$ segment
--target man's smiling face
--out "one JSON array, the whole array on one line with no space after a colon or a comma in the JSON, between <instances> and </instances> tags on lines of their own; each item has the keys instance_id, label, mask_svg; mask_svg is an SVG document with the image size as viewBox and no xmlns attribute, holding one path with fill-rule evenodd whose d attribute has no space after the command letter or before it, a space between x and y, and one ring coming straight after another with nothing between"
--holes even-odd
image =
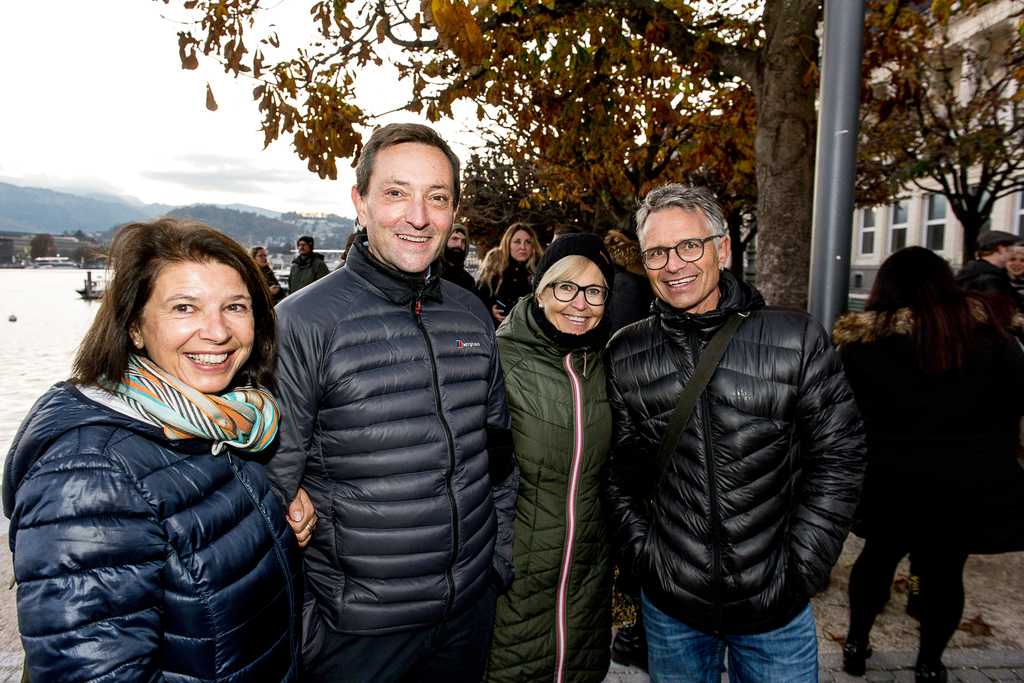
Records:
<instances>
[{"instance_id":1,"label":"man's smiling face","mask_svg":"<svg viewBox=\"0 0 1024 683\"><path fill-rule=\"evenodd\" d=\"M361 224L366 226L369 249L381 261L398 270L412 275L423 276L445 247L455 216L453 169L441 149L418 143L402 143L383 149L378 153L365 197L360 196L356 188L352 187L352 198Z\"/></svg>"},{"instance_id":2,"label":"man's smiling face","mask_svg":"<svg viewBox=\"0 0 1024 683\"><path fill-rule=\"evenodd\" d=\"M706 226L706 220L702 213L691 214L678 207L668 207L652 213L648 217L643 232L643 249L664 248L669 252L668 262L664 268L657 270L646 269L653 290L656 296L677 310L689 313L703 313L716 309L719 299L719 272L728 261L730 250L729 236L706 241L702 257L694 262L682 261L674 247L687 239L709 237L711 233Z\"/></svg>"}]
</instances>

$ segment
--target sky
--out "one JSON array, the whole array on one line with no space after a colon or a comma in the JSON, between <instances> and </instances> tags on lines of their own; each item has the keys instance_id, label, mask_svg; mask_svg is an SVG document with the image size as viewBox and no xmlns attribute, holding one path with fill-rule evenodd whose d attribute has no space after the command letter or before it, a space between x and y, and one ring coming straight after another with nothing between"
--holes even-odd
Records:
<instances>
[{"instance_id":1,"label":"sky","mask_svg":"<svg viewBox=\"0 0 1024 683\"><path fill-rule=\"evenodd\" d=\"M259 112L251 97L253 81L231 79L214 61L201 58L198 71L181 70L176 37L181 27L167 15L176 9L158 0L46 0L3 0L0 4L0 25L5 28L0 50L2 101L0 108L0 182L59 190L68 188L135 197L143 202L175 205L240 203L275 211L306 211L354 215L349 193L355 177L349 160L338 160L339 180L320 180L294 152L288 139L280 139L264 151ZM305 32L312 0L278 0L275 18L283 38ZM385 73L372 75L375 88L361 91L362 106L393 106L386 98L409 88ZM211 85L219 107L215 113L205 108L207 81ZM451 139L460 126L444 121L436 127ZM386 120L424 121L411 113L400 113ZM465 160L465 149L456 142L454 151Z\"/></svg>"}]
</instances>

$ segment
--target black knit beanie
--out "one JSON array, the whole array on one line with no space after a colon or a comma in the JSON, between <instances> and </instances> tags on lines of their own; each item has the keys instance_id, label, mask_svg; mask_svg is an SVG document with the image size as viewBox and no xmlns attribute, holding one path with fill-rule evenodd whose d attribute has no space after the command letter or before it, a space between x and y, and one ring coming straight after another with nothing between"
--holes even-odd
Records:
<instances>
[{"instance_id":1,"label":"black knit beanie","mask_svg":"<svg viewBox=\"0 0 1024 683\"><path fill-rule=\"evenodd\" d=\"M606 286L612 290L614 282L614 267L610 255L601 238L596 235L587 233L574 233L561 236L549 245L540 259L533 276L535 296L537 287L543 278L544 274L550 267L563 258L573 255L581 255L596 264L604 277Z\"/></svg>"}]
</instances>

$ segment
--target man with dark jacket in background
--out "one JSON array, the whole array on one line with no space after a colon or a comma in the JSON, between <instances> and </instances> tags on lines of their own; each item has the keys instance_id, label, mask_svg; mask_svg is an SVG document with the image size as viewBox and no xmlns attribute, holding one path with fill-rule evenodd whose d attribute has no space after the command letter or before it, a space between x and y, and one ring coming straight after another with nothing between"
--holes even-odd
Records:
<instances>
[{"instance_id":1,"label":"man with dark jacket in background","mask_svg":"<svg viewBox=\"0 0 1024 683\"><path fill-rule=\"evenodd\" d=\"M718 681L721 656L728 652L730 676L742 681L818 682L817 636L809 598L827 586L831 570L842 548L857 501L865 463L863 425L840 363L823 328L804 311L767 307L759 292L724 270L731 249L723 211L709 190L671 184L650 192L637 213L637 230L647 274L655 294L654 315L619 332L610 342L606 357L613 422L613 447L605 487L606 510L623 562L640 576L651 675L674 681ZM670 417L710 338L735 314L742 321L683 431L656 486L655 459Z\"/></svg>"},{"instance_id":2,"label":"man with dark jacket in background","mask_svg":"<svg viewBox=\"0 0 1024 683\"><path fill-rule=\"evenodd\" d=\"M281 416L280 446L265 468L281 500L291 502L300 486L306 490L322 521L306 547L305 682L384 683L397 680L445 683L476 683L481 673L492 626L496 594L512 581L512 520L518 483L504 383L490 314L475 295L440 279L440 255L448 239L460 195L458 158L432 128L416 124L391 124L375 131L360 154L352 196L367 241L355 241L344 267L321 283L287 298L277 310L279 324L276 375Z\"/></svg>"},{"instance_id":3,"label":"man with dark jacket in background","mask_svg":"<svg viewBox=\"0 0 1024 683\"><path fill-rule=\"evenodd\" d=\"M957 282L965 289L999 294L1011 298L1020 309L1024 310L1024 301L1019 297L1011 284L1006 265L1013 253L1012 246L1021 243L1021 238L1008 232L990 230L980 234L977 241L976 259L967 262L956 276Z\"/></svg>"},{"instance_id":4,"label":"man with dark jacket in background","mask_svg":"<svg viewBox=\"0 0 1024 683\"><path fill-rule=\"evenodd\" d=\"M289 293L294 293L328 274L329 270L322 255L314 252L314 238L310 236L302 236L296 241L298 254L292 262L289 277Z\"/></svg>"},{"instance_id":5,"label":"man with dark jacket in background","mask_svg":"<svg viewBox=\"0 0 1024 683\"><path fill-rule=\"evenodd\" d=\"M477 295L477 289L473 277L466 271L464 264L469 246L468 231L464 225L455 222L442 255L442 261L441 278L459 286Z\"/></svg>"}]
</instances>

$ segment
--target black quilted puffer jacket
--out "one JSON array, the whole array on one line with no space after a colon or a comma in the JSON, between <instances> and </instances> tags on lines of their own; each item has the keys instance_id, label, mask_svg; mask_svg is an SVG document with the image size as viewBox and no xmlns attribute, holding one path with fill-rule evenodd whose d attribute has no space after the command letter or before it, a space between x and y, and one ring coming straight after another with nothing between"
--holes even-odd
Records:
<instances>
[{"instance_id":1,"label":"black quilted puffer jacket","mask_svg":"<svg viewBox=\"0 0 1024 683\"><path fill-rule=\"evenodd\" d=\"M304 552L308 594L316 599L316 609L307 600L306 654L318 648L318 620L335 633L374 635L421 629L464 611L483 595L492 581L508 586L512 578L512 519L518 482L502 373L492 321L477 296L436 276L418 278L400 273L377 260L363 243L356 243L344 267L284 300L278 307L277 397L282 411L279 446L266 467L271 483L284 501L291 500L300 484L307 491L322 521Z\"/></svg>"},{"instance_id":2,"label":"black quilted puffer jacket","mask_svg":"<svg viewBox=\"0 0 1024 683\"><path fill-rule=\"evenodd\" d=\"M610 399L614 420L613 450L603 490L611 527L625 560L639 573L644 592L659 609L688 625L708 634L746 634L770 631L787 624L828 581L831 569L840 553L859 494L865 461L862 421L840 363L824 330L806 312L766 307L760 293L723 270L719 309L703 314L682 314L658 299L654 315L615 334L606 353ZM672 411L706 344L733 311L747 314L688 423L653 500L654 460Z\"/></svg>"}]
</instances>

